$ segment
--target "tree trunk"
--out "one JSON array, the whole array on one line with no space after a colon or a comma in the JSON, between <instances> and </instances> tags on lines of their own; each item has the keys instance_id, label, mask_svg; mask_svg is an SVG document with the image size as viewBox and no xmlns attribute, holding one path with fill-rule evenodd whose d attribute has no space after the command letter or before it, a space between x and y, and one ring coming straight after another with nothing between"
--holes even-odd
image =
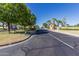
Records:
<instances>
[{"instance_id":1,"label":"tree trunk","mask_svg":"<svg viewBox=\"0 0 79 59\"><path fill-rule=\"evenodd\" d=\"M32 30L32 26L30 26L30 30Z\"/></svg>"},{"instance_id":2,"label":"tree trunk","mask_svg":"<svg viewBox=\"0 0 79 59\"><path fill-rule=\"evenodd\" d=\"M4 31L4 22L2 22L2 25Z\"/></svg>"},{"instance_id":3,"label":"tree trunk","mask_svg":"<svg viewBox=\"0 0 79 59\"><path fill-rule=\"evenodd\" d=\"M59 22L57 26L59 27Z\"/></svg>"},{"instance_id":4,"label":"tree trunk","mask_svg":"<svg viewBox=\"0 0 79 59\"><path fill-rule=\"evenodd\" d=\"M55 30L55 20L53 20L53 25L54 23L53 30Z\"/></svg>"},{"instance_id":5,"label":"tree trunk","mask_svg":"<svg viewBox=\"0 0 79 59\"><path fill-rule=\"evenodd\" d=\"M24 28L24 33L26 33L26 27L24 25L23 30Z\"/></svg>"},{"instance_id":6,"label":"tree trunk","mask_svg":"<svg viewBox=\"0 0 79 59\"><path fill-rule=\"evenodd\" d=\"M53 30L55 30L55 26L56 27L54 23Z\"/></svg>"},{"instance_id":7,"label":"tree trunk","mask_svg":"<svg viewBox=\"0 0 79 59\"><path fill-rule=\"evenodd\" d=\"M14 35L16 32L16 30L14 30Z\"/></svg>"},{"instance_id":8,"label":"tree trunk","mask_svg":"<svg viewBox=\"0 0 79 59\"><path fill-rule=\"evenodd\" d=\"M58 23L57 27L58 25L57 30L61 29L60 28L60 23Z\"/></svg>"},{"instance_id":9,"label":"tree trunk","mask_svg":"<svg viewBox=\"0 0 79 59\"><path fill-rule=\"evenodd\" d=\"M7 23L8 27L8 31L10 34L10 23L9 22Z\"/></svg>"}]
</instances>

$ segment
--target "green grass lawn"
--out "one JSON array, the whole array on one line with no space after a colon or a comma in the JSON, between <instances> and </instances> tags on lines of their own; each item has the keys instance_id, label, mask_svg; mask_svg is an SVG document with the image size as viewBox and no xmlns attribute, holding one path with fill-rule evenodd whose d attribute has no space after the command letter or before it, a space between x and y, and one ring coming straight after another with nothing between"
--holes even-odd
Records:
<instances>
[{"instance_id":1,"label":"green grass lawn","mask_svg":"<svg viewBox=\"0 0 79 59\"><path fill-rule=\"evenodd\" d=\"M79 30L79 27L62 27L59 29L64 30Z\"/></svg>"},{"instance_id":2,"label":"green grass lawn","mask_svg":"<svg viewBox=\"0 0 79 59\"><path fill-rule=\"evenodd\" d=\"M79 27L61 27L59 31L62 32L73 34L79 35Z\"/></svg>"}]
</instances>

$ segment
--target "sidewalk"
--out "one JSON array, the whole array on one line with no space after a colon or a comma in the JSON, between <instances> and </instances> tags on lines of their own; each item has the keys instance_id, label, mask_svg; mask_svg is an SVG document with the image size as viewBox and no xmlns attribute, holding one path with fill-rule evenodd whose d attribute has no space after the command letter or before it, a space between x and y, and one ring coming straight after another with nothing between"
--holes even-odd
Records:
<instances>
[{"instance_id":1,"label":"sidewalk","mask_svg":"<svg viewBox=\"0 0 79 59\"><path fill-rule=\"evenodd\" d=\"M79 35L75 33L76 34L69 32L65 31L55 30L54 31L55 32L57 32L70 35L77 37L79 37ZM50 30L51 31L52 31L54 30ZM78 32L79 32L79 31L78 30Z\"/></svg>"}]
</instances>

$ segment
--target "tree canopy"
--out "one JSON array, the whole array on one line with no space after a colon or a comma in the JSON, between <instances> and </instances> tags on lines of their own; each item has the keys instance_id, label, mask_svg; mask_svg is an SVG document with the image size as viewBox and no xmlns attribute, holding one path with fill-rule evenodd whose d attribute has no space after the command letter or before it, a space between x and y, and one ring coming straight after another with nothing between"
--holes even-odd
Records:
<instances>
[{"instance_id":1,"label":"tree canopy","mask_svg":"<svg viewBox=\"0 0 79 59\"><path fill-rule=\"evenodd\" d=\"M13 24L18 24L25 27L27 26L31 26L29 25L33 26L36 22L36 17L27 6L23 3L3 3L1 4L0 5L0 22L6 22L8 26L8 30L10 31L10 25Z\"/></svg>"}]
</instances>

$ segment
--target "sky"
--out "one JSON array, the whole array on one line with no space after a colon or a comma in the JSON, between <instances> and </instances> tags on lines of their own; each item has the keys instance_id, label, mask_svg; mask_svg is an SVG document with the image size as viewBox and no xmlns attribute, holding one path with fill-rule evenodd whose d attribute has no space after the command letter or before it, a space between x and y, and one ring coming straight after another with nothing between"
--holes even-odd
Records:
<instances>
[{"instance_id":1,"label":"sky","mask_svg":"<svg viewBox=\"0 0 79 59\"><path fill-rule=\"evenodd\" d=\"M47 21L52 19L53 18L58 18L56 19L61 20L64 16L66 19L66 23L71 25L78 24L79 22L79 4L77 3L70 3L72 4L66 3L28 3L26 4L28 7L32 12L33 13L36 15L37 19L36 23L41 26L42 26L43 23Z\"/></svg>"}]
</instances>

